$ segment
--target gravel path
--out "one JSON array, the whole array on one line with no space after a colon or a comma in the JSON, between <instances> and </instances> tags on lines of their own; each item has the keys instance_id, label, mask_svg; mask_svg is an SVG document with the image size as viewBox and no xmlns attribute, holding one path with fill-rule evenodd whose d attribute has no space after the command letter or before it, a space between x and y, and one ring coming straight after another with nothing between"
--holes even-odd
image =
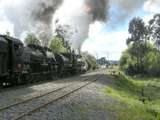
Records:
<instances>
[{"instance_id":1,"label":"gravel path","mask_svg":"<svg viewBox=\"0 0 160 120\"><path fill-rule=\"evenodd\" d=\"M114 116L112 115L112 111L107 110L107 109L105 106L105 105L114 104L116 101L111 98L107 96L103 93L102 89L106 87L110 82L109 78L107 78L107 76L103 74L101 74L102 77L96 82L91 84L88 86L69 96L64 99L60 100L59 101L42 109L41 110L31 114L30 116L27 116L21 120L114 120Z\"/></svg>"}]
</instances>

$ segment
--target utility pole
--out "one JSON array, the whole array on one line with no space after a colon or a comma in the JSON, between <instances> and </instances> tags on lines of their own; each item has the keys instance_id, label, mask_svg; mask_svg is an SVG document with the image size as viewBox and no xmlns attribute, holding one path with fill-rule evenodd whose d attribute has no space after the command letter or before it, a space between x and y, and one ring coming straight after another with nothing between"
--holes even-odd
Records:
<instances>
[{"instance_id":1,"label":"utility pole","mask_svg":"<svg viewBox=\"0 0 160 120\"><path fill-rule=\"evenodd\" d=\"M96 52L96 58L98 61L98 54Z\"/></svg>"},{"instance_id":2,"label":"utility pole","mask_svg":"<svg viewBox=\"0 0 160 120\"><path fill-rule=\"evenodd\" d=\"M109 52L107 50L106 55L107 53L107 59L108 65L110 65L109 58Z\"/></svg>"},{"instance_id":3,"label":"utility pole","mask_svg":"<svg viewBox=\"0 0 160 120\"><path fill-rule=\"evenodd\" d=\"M109 61L109 52L108 51L106 52L107 56L107 60Z\"/></svg>"}]
</instances>

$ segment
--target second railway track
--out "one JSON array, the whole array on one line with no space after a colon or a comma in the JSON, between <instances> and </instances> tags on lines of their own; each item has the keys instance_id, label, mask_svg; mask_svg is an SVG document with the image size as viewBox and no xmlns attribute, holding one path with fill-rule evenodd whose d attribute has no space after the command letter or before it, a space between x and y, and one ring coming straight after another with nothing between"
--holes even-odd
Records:
<instances>
[{"instance_id":1,"label":"second railway track","mask_svg":"<svg viewBox=\"0 0 160 120\"><path fill-rule=\"evenodd\" d=\"M39 110L52 103L58 101L58 100L63 98L71 94L88 85L96 81L100 76L96 77L89 77L79 81L73 82L73 83L59 88L46 93L20 102L6 106L6 107L0 109L0 118L2 118L4 120L19 120L28 115Z\"/></svg>"},{"instance_id":2,"label":"second railway track","mask_svg":"<svg viewBox=\"0 0 160 120\"><path fill-rule=\"evenodd\" d=\"M41 93L37 95L27 99L23 100L22 101L13 103L8 105L4 107L2 107L0 108L0 112L9 108L22 104L30 101L44 96L48 95L52 93L57 92L68 87L72 86L73 84L77 84L75 83L79 81L74 81L74 83L70 83L69 85L65 85L56 89L51 90L47 92ZM88 80L86 79L88 78L83 78L85 79L80 81L83 81Z\"/></svg>"}]
</instances>

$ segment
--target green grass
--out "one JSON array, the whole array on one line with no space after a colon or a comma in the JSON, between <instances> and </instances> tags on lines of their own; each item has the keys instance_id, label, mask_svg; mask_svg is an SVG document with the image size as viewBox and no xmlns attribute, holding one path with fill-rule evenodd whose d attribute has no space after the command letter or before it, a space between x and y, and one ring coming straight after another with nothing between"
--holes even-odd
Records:
<instances>
[{"instance_id":1,"label":"green grass","mask_svg":"<svg viewBox=\"0 0 160 120\"><path fill-rule=\"evenodd\" d=\"M106 108L116 112L116 119L119 120L160 120L160 79L156 78L144 78L142 79L132 78L123 74L124 73L119 73L113 76L109 76L111 77L113 82L112 83L110 86L105 88L104 91L106 94L111 96L120 102L120 104L116 104L106 105Z\"/></svg>"}]
</instances>

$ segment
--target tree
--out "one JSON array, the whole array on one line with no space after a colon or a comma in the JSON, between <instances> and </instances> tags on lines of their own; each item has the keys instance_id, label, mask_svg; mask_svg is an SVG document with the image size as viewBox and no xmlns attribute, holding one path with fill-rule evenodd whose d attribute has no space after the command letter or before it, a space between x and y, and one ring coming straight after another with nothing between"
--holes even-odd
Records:
<instances>
[{"instance_id":1,"label":"tree","mask_svg":"<svg viewBox=\"0 0 160 120\"><path fill-rule=\"evenodd\" d=\"M126 74L133 75L137 73L137 66L136 68L137 62L135 57L130 55L129 50L128 48L124 53L123 51L123 53L120 60L120 66L121 70L125 71Z\"/></svg>"},{"instance_id":2,"label":"tree","mask_svg":"<svg viewBox=\"0 0 160 120\"><path fill-rule=\"evenodd\" d=\"M159 51L160 49L160 14L155 14L153 18L149 21L149 27L148 25L150 36L150 38L153 39Z\"/></svg>"},{"instance_id":3,"label":"tree","mask_svg":"<svg viewBox=\"0 0 160 120\"><path fill-rule=\"evenodd\" d=\"M131 38L128 39L128 43L133 42L139 44L144 42L147 30L146 26L145 25L145 24L141 18L134 18L130 21L129 25L129 29L128 30L131 35Z\"/></svg>"},{"instance_id":4,"label":"tree","mask_svg":"<svg viewBox=\"0 0 160 120\"><path fill-rule=\"evenodd\" d=\"M128 74L131 75L140 74L144 74L156 76L159 76L160 70L160 53L158 48L160 47L160 14L156 14L150 21L148 26L146 26L141 18L134 18L130 21L128 30L130 34L130 36L127 40L126 42L128 46L128 48L122 55L120 61L120 68ZM149 38L154 40L156 44L153 44L153 43L149 41L148 42Z\"/></svg>"},{"instance_id":5,"label":"tree","mask_svg":"<svg viewBox=\"0 0 160 120\"><path fill-rule=\"evenodd\" d=\"M6 31L6 35L9 36L10 36L10 32L8 31Z\"/></svg>"},{"instance_id":6,"label":"tree","mask_svg":"<svg viewBox=\"0 0 160 120\"><path fill-rule=\"evenodd\" d=\"M50 47L54 52L59 53L66 53L67 51L67 49L64 44L65 44L63 39L57 36L53 37L51 40Z\"/></svg>"},{"instance_id":7,"label":"tree","mask_svg":"<svg viewBox=\"0 0 160 120\"><path fill-rule=\"evenodd\" d=\"M69 42L70 37L74 34L74 31L72 31L71 26L67 25L62 25L64 26L60 25L57 25L55 32L56 33L56 37L61 38L64 44L64 47L66 47L68 52L72 52L70 43Z\"/></svg>"},{"instance_id":8,"label":"tree","mask_svg":"<svg viewBox=\"0 0 160 120\"><path fill-rule=\"evenodd\" d=\"M145 70L147 73L148 74L154 76L160 76L159 72L160 74L160 53L157 53L157 50L155 49L151 51L146 55L145 60Z\"/></svg>"},{"instance_id":9,"label":"tree","mask_svg":"<svg viewBox=\"0 0 160 120\"><path fill-rule=\"evenodd\" d=\"M97 63L96 58L87 52L83 52L82 55L86 60L87 64L88 64L88 68L89 70L93 70L98 68L98 64Z\"/></svg>"},{"instance_id":10,"label":"tree","mask_svg":"<svg viewBox=\"0 0 160 120\"><path fill-rule=\"evenodd\" d=\"M30 44L40 45L41 43L39 39L33 34L30 33L30 35L29 33L25 39L25 42L27 45Z\"/></svg>"},{"instance_id":11,"label":"tree","mask_svg":"<svg viewBox=\"0 0 160 120\"><path fill-rule=\"evenodd\" d=\"M142 67L143 61L143 53L144 55L143 51L145 50L142 49L144 44L146 43L147 31L147 26L146 28L145 24L141 18L134 18L130 21L129 25L129 29L128 30L131 35L131 37L127 39L127 45L130 45L132 42L132 49L130 49L130 52L135 54L130 54L135 56L133 57L136 57L137 61L137 67L136 65L137 69L139 69L142 73L143 71L143 65Z\"/></svg>"},{"instance_id":12,"label":"tree","mask_svg":"<svg viewBox=\"0 0 160 120\"><path fill-rule=\"evenodd\" d=\"M148 57L145 57L149 55L147 54L151 52L151 51L155 51L155 49L153 45L148 42L147 42L143 44L141 44L140 48L138 48L143 54L140 55L141 59L140 63L138 60L137 62L137 51L136 51L138 46L137 46L134 44L129 45L128 49L124 52L123 53L120 60L120 68L128 74L130 75L139 74L144 74L148 73L149 74L146 68L147 64L149 64L148 61L149 60Z\"/></svg>"}]
</instances>

